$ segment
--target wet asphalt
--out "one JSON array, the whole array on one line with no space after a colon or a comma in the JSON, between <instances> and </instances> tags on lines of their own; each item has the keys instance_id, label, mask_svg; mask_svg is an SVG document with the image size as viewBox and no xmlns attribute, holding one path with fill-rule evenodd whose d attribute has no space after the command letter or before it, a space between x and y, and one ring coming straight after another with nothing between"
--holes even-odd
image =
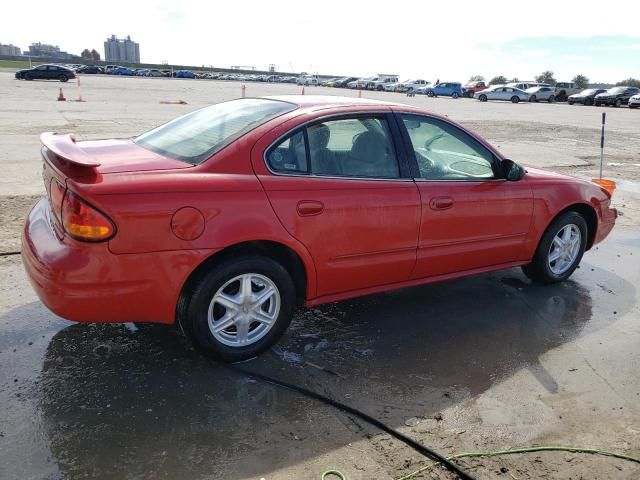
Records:
<instances>
[{"instance_id":1,"label":"wet asphalt","mask_svg":"<svg viewBox=\"0 0 640 480\"><path fill-rule=\"evenodd\" d=\"M148 325L82 325L61 320L46 310L31 291L18 257L0 258L0 479L47 478L273 478L269 473L290 465L299 464L376 433L375 429L303 396L245 376L201 357L173 328ZM638 351L620 340L621 321L637 325L640 240L635 231L621 230L584 257L582 265L569 282L550 286L534 286L516 269L387 293L299 312L287 333L273 350L241 367L305 386L368 412L395 428L414 415L431 416L488 392L522 370L534 376L544 393L553 396L563 389L541 357L582 337L594 335L612 351L622 349L631 363L640 364ZM629 378L628 370L611 368L607 382L624 385L623 393L638 408L639 377ZM553 361L565 369L561 354ZM640 338L638 328L627 333Z\"/></svg>"}]
</instances>

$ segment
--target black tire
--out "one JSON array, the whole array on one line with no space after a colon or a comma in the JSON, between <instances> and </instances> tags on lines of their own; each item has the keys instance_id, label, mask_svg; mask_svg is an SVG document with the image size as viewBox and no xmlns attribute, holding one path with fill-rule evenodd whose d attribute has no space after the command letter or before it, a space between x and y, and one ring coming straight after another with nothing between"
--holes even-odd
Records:
<instances>
[{"instance_id":1,"label":"black tire","mask_svg":"<svg viewBox=\"0 0 640 480\"><path fill-rule=\"evenodd\" d=\"M67 82L68 80L68 76L64 75L61 75L58 77L60 82Z\"/></svg>"},{"instance_id":2,"label":"black tire","mask_svg":"<svg viewBox=\"0 0 640 480\"><path fill-rule=\"evenodd\" d=\"M24 74L24 79L29 81L33 80L33 78L32 74L28 73Z\"/></svg>"},{"instance_id":3,"label":"black tire","mask_svg":"<svg viewBox=\"0 0 640 480\"><path fill-rule=\"evenodd\" d=\"M487 100L487 96L485 94L481 94L478 99L479 99L480 102L486 102Z\"/></svg>"},{"instance_id":4,"label":"black tire","mask_svg":"<svg viewBox=\"0 0 640 480\"><path fill-rule=\"evenodd\" d=\"M573 101L569 100L568 103L569 105L573 105L575 103ZM586 102L585 103L586 105Z\"/></svg>"},{"instance_id":5,"label":"black tire","mask_svg":"<svg viewBox=\"0 0 640 480\"><path fill-rule=\"evenodd\" d=\"M554 103L555 99L556 100L554 96L552 94L548 99L548 103Z\"/></svg>"},{"instance_id":6,"label":"black tire","mask_svg":"<svg viewBox=\"0 0 640 480\"><path fill-rule=\"evenodd\" d=\"M459 96L457 92L453 92L451 96L452 96L453 99L457 99Z\"/></svg>"},{"instance_id":7,"label":"black tire","mask_svg":"<svg viewBox=\"0 0 640 480\"><path fill-rule=\"evenodd\" d=\"M595 106L597 107L601 106L601 103L597 102L595 102Z\"/></svg>"},{"instance_id":8,"label":"black tire","mask_svg":"<svg viewBox=\"0 0 640 480\"><path fill-rule=\"evenodd\" d=\"M630 104L628 105L630 109L634 109L637 108L637 105L632 105Z\"/></svg>"},{"instance_id":9,"label":"black tire","mask_svg":"<svg viewBox=\"0 0 640 480\"><path fill-rule=\"evenodd\" d=\"M183 294L178 309L179 321L191 338L197 349L207 356L226 362L235 362L252 358L268 349L281 337L291 321L294 309L296 296L295 287L290 275L281 264L269 258L256 255L244 255L223 262L201 276L190 289ZM261 338L246 346L228 346L216 339L209 328L208 319L209 306L215 294L226 283L236 277L248 273L253 273L265 276L275 284L280 294L280 311L269 331Z\"/></svg>"},{"instance_id":10,"label":"black tire","mask_svg":"<svg viewBox=\"0 0 640 480\"><path fill-rule=\"evenodd\" d=\"M594 101L592 99L586 98L584 102L584 105L587 106L593 105Z\"/></svg>"},{"instance_id":11,"label":"black tire","mask_svg":"<svg viewBox=\"0 0 640 480\"><path fill-rule=\"evenodd\" d=\"M511 102L515 104L516 104L520 102L520 98L517 96L515 95L511 98Z\"/></svg>"},{"instance_id":12,"label":"black tire","mask_svg":"<svg viewBox=\"0 0 640 480\"><path fill-rule=\"evenodd\" d=\"M621 99L616 99L614 105L615 108L619 108L622 104L623 103Z\"/></svg>"},{"instance_id":13,"label":"black tire","mask_svg":"<svg viewBox=\"0 0 640 480\"><path fill-rule=\"evenodd\" d=\"M531 95L529 99L530 102L537 102L537 98L535 94L533 95Z\"/></svg>"},{"instance_id":14,"label":"black tire","mask_svg":"<svg viewBox=\"0 0 640 480\"><path fill-rule=\"evenodd\" d=\"M427 94L428 97L435 97L435 93L434 95L433 91L428 91Z\"/></svg>"},{"instance_id":15,"label":"black tire","mask_svg":"<svg viewBox=\"0 0 640 480\"><path fill-rule=\"evenodd\" d=\"M538 283L548 284L560 282L566 280L575 270L579 264L586 248L588 229L585 219L577 212L569 211L559 216L553 220L542 236L531 263L522 267L523 273L529 278ZM581 241L579 253L570 267L566 271L559 275L552 272L549 266L548 257L553 240L556 235L561 229L570 224L577 226L581 234Z\"/></svg>"},{"instance_id":16,"label":"black tire","mask_svg":"<svg viewBox=\"0 0 640 480\"><path fill-rule=\"evenodd\" d=\"M379 85L376 87L377 91L383 91L384 89L385 88L381 85Z\"/></svg>"},{"instance_id":17,"label":"black tire","mask_svg":"<svg viewBox=\"0 0 640 480\"><path fill-rule=\"evenodd\" d=\"M566 92L565 91L561 91L556 97L559 102L562 102L566 100L567 98Z\"/></svg>"}]
</instances>

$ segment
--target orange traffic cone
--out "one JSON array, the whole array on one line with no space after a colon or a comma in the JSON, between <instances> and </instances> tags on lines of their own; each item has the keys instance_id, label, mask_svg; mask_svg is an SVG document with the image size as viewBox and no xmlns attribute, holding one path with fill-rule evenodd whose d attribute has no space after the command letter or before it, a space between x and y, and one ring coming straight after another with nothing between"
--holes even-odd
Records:
<instances>
[{"instance_id":1,"label":"orange traffic cone","mask_svg":"<svg viewBox=\"0 0 640 480\"><path fill-rule=\"evenodd\" d=\"M303 84L302 88L301 95L304 95L305 93L305 88Z\"/></svg>"},{"instance_id":2,"label":"orange traffic cone","mask_svg":"<svg viewBox=\"0 0 640 480\"><path fill-rule=\"evenodd\" d=\"M57 99L57 101L66 101L66 97L65 99L62 88L60 88L59 91L59 95Z\"/></svg>"}]
</instances>

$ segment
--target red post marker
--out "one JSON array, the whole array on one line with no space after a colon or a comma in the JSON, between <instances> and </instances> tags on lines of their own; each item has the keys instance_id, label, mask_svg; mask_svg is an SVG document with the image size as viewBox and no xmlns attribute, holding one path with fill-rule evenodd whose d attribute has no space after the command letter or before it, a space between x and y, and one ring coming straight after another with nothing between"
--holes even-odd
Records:
<instances>
[{"instance_id":1,"label":"red post marker","mask_svg":"<svg viewBox=\"0 0 640 480\"><path fill-rule=\"evenodd\" d=\"M301 95L304 95L305 93L305 88L303 84L302 88Z\"/></svg>"},{"instance_id":2,"label":"red post marker","mask_svg":"<svg viewBox=\"0 0 640 480\"><path fill-rule=\"evenodd\" d=\"M246 85L244 84L243 83L241 88L242 98L245 98L246 92Z\"/></svg>"}]
</instances>

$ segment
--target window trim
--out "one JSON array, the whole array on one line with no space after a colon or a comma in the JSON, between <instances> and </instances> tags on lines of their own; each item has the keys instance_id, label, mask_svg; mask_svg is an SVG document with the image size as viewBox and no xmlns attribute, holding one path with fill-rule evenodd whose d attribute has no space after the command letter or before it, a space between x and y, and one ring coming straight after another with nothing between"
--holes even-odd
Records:
<instances>
[{"instance_id":1,"label":"window trim","mask_svg":"<svg viewBox=\"0 0 640 480\"><path fill-rule=\"evenodd\" d=\"M284 176L323 179L339 179L343 180L412 182L414 180L411 174L411 162L407 155L401 131L394 113L388 110L352 112L334 113L308 120L280 135L265 148L262 155L262 160L269 173L275 176ZM399 170L399 177L395 178L317 175L311 172L311 162L307 134L307 127L320 123L337 120L357 119L358 118L383 118L387 123L392 145L394 149ZM270 167L267 157L273 149L283 141L299 132L303 130L305 139L305 148L307 152L308 171L304 173L299 172L293 173L276 171Z\"/></svg>"},{"instance_id":2,"label":"window trim","mask_svg":"<svg viewBox=\"0 0 640 480\"><path fill-rule=\"evenodd\" d=\"M471 134L457 125L444 119L414 112L397 111L394 112L401 131L404 147L407 152L407 158L409 158L411 163L411 171L413 180L417 182L466 182L481 183L486 182L507 181L500 175L500 159L489 149ZM485 179L475 178L463 179L465 178L455 179L429 179L421 177L419 168L409 133L402 119L403 115L420 119L426 119L429 121L442 122L468 136L482 149L489 153L492 159L491 164L495 177Z\"/></svg>"}]
</instances>

